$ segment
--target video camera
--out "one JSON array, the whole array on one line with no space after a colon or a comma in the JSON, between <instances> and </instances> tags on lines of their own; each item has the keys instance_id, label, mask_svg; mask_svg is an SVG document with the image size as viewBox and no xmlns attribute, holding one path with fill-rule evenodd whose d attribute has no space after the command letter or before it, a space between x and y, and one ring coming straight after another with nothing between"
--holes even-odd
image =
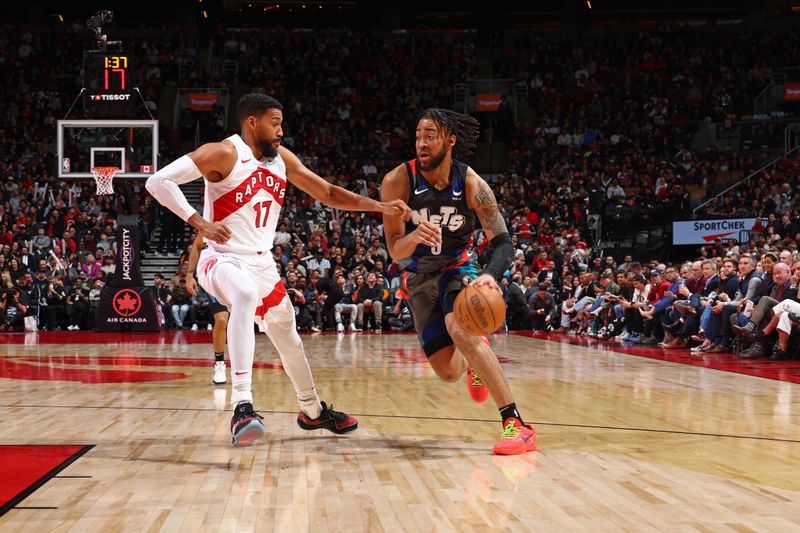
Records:
<instances>
[{"instance_id":1,"label":"video camera","mask_svg":"<svg viewBox=\"0 0 800 533\"><path fill-rule=\"evenodd\" d=\"M86 24L86 26L94 31L97 41L98 49L105 51L110 46L118 48L121 47L121 41L108 41L106 36L103 32L103 27L113 22L114 14L112 10L100 10L88 19Z\"/></svg>"}]
</instances>

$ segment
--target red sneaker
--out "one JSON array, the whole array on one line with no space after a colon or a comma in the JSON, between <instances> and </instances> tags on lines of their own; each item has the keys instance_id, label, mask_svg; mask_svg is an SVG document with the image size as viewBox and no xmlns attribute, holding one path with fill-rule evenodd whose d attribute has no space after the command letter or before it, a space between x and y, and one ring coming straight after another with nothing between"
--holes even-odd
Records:
<instances>
[{"instance_id":1,"label":"red sneaker","mask_svg":"<svg viewBox=\"0 0 800 533\"><path fill-rule=\"evenodd\" d=\"M469 393L474 402L479 403L485 402L489 396L489 390L483 383L478 374L472 367L468 367L466 375L466 382Z\"/></svg>"},{"instance_id":2,"label":"red sneaker","mask_svg":"<svg viewBox=\"0 0 800 533\"><path fill-rule=\"evenodd\" d=\"M505 427L500 440L493 447L493 453L500 455L516 455L537 450L536 433L532 426L528 425L523 425L520 420L514 418L510 418L505 421Z\"/></svg>"},{"instance_id":3,"label":"red sneaker","mask_svg":"<svg viewBox=\"0 0 800 533\"><path fill-rule=\"evenodd\" d=\"M322 410L319 417L315 419L311 419L302 411L298 414L297 423L302 429L307 430L326 429L336 434L345 434L353 431L358 428L358 421L353 417L345 413L333 410L333 406L329 406L323 401L321 402Z\"/></svg>"}]
</instances>

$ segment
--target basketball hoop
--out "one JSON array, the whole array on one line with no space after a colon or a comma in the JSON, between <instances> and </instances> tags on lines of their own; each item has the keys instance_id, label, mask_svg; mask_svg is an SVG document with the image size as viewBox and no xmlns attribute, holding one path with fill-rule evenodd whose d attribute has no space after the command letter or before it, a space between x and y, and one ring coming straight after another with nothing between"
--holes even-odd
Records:
<instances>
[{"instance_id":1,"label":"basketball hoop","mask_svg":"<svg viewBox=\"0 0 800 533\"><path fill-rule=\"evenodd\" d=\"M114 193L112 182L115 175L119 172L120 168L112 166L101 166L90 169L96 182L97 188L97 195L110 195Z\"/></svg>"}]
</instances>

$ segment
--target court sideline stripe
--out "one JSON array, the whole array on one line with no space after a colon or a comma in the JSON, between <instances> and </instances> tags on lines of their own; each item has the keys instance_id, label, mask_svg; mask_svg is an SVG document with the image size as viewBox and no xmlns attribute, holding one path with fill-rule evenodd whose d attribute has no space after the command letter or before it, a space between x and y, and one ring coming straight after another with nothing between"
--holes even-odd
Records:
<instances>
[{"instance_id":1,"label":"court sideline stripe","mask_svg":"<svg viewBox=\"0 0 800 533\"><path fill-rule=\"evenodd\" d=\"M651 428L611 426L586 424L531 421L530 423L536 426L544 426L621 431L627 431L695 436L711 437L778 442L794 444L800 444L800 440L771 437L700 432ZM21 408L51 408L74 409L115 409L138 410L177 411L211 412L226 413L229 411L209 408L183 408L124 406L80 406L58 405L26 405L0 404L0 407ZM497 419L480 419L445 417L398 415L384 414L350 413L354 416L372 418L388 418L420 420L492 423L497 423ZM278 411L257 409L257 412L276 414L285 414L294 415L297 411Z\"/></svg>"}]
</instances>

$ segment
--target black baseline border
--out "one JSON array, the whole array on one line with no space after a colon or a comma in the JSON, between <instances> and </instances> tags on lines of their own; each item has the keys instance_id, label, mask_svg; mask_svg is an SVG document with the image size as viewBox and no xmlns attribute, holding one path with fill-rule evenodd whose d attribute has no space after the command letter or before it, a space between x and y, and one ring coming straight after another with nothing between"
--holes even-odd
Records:
<instances>
[{"instance_id":1,"label":"black baseline border","mask_svg":"<svg viewBox=\"0 0 800 533\"><path fill-rule=\"evenodd\" d=\"M0 506L0 518L10 510L17 507L17 505L55 476L88 452L96 445L92 444L90 445L84 445L76 452L29 485L6 503ZM21 509L52 509L55 507L18 507ZM64 445L35 445L38 446L74 446L66 444ZM1 446L13 446L11 445L0 445ZM25 446L23 445L12 445L15 446Z\"/></svg>"}]
</instances>

